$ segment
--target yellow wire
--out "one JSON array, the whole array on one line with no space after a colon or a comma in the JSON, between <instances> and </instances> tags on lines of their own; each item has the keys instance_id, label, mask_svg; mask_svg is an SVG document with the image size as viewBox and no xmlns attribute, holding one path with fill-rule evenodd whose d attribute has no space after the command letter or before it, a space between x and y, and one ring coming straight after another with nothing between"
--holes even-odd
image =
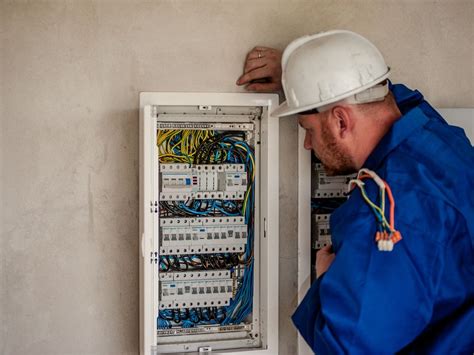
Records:
<instances>
[{"instance_id":1,"label":"yellow wire","mask_svg":"<svg viewBox=\"0 0 474 355\"><path fill-rule=\"evenodd\" d=\"M359 186L361 191L361 193L365 201L373 208L379 212L382 218L383 223L390 231L391 229L389 224L387 221L383 212L380 208L380 207L375 205L368 197L366 194L364 188Z\"/></svg>"},{"instance_id":2,"label":"yellow wire","mask_svg":"<svg viewBox=\"0 0 474 355\"><path fill-rule=\"evenodd\" d=\"M250 154L249 154L252 164L252 168L255 166L255 163L252 155ZM235 144L235 146L237 146L243 149L248 152L247 148L238 144ZM255 169L252 169L252 179L254 179L255 175Z\"/></svg>"},{"instance_id":3,"label":"yellow wire","mask_svg":"<svg viewBox=\"0 0 474 355\"><path fill-rule=\"evenodd\" d=\"M381 209L384 213L385 211L385 189L381 189Z\"/></svg>"},{"instance_id":4,"label":"yellow wire","mask_svg":"<svg viewBox=\"0 0 474 355\"><path fill-rule=\"evenodd\" d=\"M250 194L252 187L252 186L251 184L246 193L242 207L243 214L244 212L245 214L246 209L247 201L248 203L248 198Z\"/></svg>"},{"instance_id":5,"label":"yellow wire","mask_svg":"<svg viewBox=\"0 0 474 355\"><path fill-rule=\"evenodd\" d=\"M247 191L244 201L243 206L243 211L245 211L249 196L251 191L252 185L250 185L250 187ZM252 168L252 181L254 180L255 176L255 168L254 170L255 163L252 155L250 154L249 153L250 160L251 158ZM248 152L247 148L238 144L235 144L235 146L237 146Z\"/></svg>"},{"instance_id":6,"label":"yellow wire","mask_svg":"<svg viewBox=\"0 0 474 355\"><path fill-rule=\"evenodd\" d=\"M158 130L157 139L158 154L161 162L179 162L192 163L196 152L201 143L215 134L211 131L199 130ZM176 135L180 135L180 139L172 145L171 142ZM178 156L174 153L174 149L178 150L183 154Z\"/></svg>"},{"instance_id":7,"label":"yellow wire","mask_svg":"<svg viewBox=\"0 0 474 355\"><path fill-rule=\"evenodd\" d=\"M215 132L203 130L159 130L157 136L157 144L160 162L166 162L170 163L177 162L192 163L194 156L202 142L214 135ZM245 195L243 205L243 211L245 211L252 189L252 185L250 185ZM252 169L252 182L255 178L255 162L253 156L249 153ZM176 142L171 146L171 142L176 135L180 135L180 140ZM234 145L237 146L248 153L248 149L244 146L237 144ZM176 155L173 150L177 148L184 155ZM211 161L215 161L214 154L211 159Z\"/></svg>"}]
</instances>

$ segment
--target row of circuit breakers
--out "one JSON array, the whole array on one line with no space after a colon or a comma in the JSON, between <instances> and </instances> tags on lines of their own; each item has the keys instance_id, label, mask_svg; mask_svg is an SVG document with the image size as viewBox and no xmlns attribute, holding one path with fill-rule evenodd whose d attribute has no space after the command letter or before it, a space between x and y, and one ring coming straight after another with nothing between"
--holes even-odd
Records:
<instances>
[{"instance_id":1,"label":"row of circuit breakers","mask_svg":"<svg viewBox=\"0 0 474 355\"><path fill-rule=\"evenodd\" d=\"M187 255L191 265L198 254L216 254L222 256L229 253L243 253L247 243L247 225L243 216L223 216L219 217L160 218L161 255L181 257L185 260ZM204 164L200 165L178 164L160 164L161 188L160 201L187 201L191 200L220 201L234 201L243 200L247 189L247 172L244 164ZM160 273L160 309L188 314L190 309L199 309L204 308L211 318L212 308L228 306L237 289L237 279L242 276L243 270L238 269L234 276L229 269L217 269L207 270L168 272ZM170 329L171 322L167 324L163 316L161 330ZM189 209L191 214L199 215L198 211ZM224 317L225 313L221 311L219 316ZM180 319L175 324L183 323ZM168 330L161 333L168 334ZM169 319L174 321L179 319Z\"/></svg>"},{"instance_id":2,"label":"row of circuit breakers","mask_svg":"<svg viewBox=\"0 0 474 355\"><path fill-rule=\"evenodd\" d=\"M312 197L311 201L312 205L312 221L311 225L312 237L312 249L317 250L331 244L331 234L329 222L331 213L347 199L348 185L349 181L355 177L354 175L340 176L327 176L321 163L314 159L312 162L312 179L311 183Z\"/></svg>"},{"instance_id":3,"label":"row of circuit breakers","mask_svg":"<svg viewBox=\"0 0 474 355\"><path fill-rule=\"evenodd\" d=\"M161 186L160 201L182 201L198 199L207 200L225 200L229 201L242 200L247 189L247 174L244 164L213 164L191 166L187 164L160 164ZM223 216L225 217L179 218L164 218L160 219L161 235L161 255L186 254L200 254L243 251L245 247L247 236L247 226L242 216Z\"/></svg>"},{"instance_id":4,"label":"row of circuit breakers","mask_svg":"<svg viewBox=\"0 0 474 355\"><path fill-rule=\"evenodd\" d=\"M217 213L218 217L210 215L206 212L214 208L206 206L202 209L186 205L183 201L203 201L200 206L214 204L218 201L243 201L248 187L247 172L245 164L206 164L198 165L161 163L160 168L160 177L161 183L160 200L173 203L177 211L181 210L189 213L189 217L160 218L160 255L166 257L161 260L162 271L166 271L177 259L180 265L183 261L191 270L197 264L202 265L206 254L212 255L208 267L203 266L195 271L186 271L166 272L160 273L160 309L171 310L178 312L188 313L191 308L228 306L237 289L237 281L243 277L244 268L234 265L236 261L223 260L233 253L237 255L245 252L248 234L248 225L245 221L245 217L234 212ZM161 331L173 327L165 320L174 321L179 317L162 316ZM219 211L226 211L225 206L217 205L215 209ZM233 262L234 269L232 273L225 267ZM220 316L224 317L225 313L221 311ZM198 218L201 214L207 216ZM181 320L173 323L180 324ZM233 207L238 205L229 203ZM179 318L184 318L182 313Z\"/></svg>"}]
</instances>

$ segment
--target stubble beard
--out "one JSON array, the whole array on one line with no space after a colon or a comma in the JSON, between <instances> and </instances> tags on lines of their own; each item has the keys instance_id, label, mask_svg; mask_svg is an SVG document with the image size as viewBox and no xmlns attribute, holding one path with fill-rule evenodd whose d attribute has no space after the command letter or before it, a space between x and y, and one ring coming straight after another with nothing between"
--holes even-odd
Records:
<instances>
[{"instance_id":1,"label":"stubble beard","mask_svg":"<svg viewBox=\"0 0 474 355\"><path fill-rule=\"evenodd\" d=\"M357 170L354 163L346 149L342 146L338 145L335 138L326 126L323 126L321 130L323 141L321 154L317 154L318 158L320 159L325 171L328 176L347 175L357 172Z\"/></svg>"}]
</instances>

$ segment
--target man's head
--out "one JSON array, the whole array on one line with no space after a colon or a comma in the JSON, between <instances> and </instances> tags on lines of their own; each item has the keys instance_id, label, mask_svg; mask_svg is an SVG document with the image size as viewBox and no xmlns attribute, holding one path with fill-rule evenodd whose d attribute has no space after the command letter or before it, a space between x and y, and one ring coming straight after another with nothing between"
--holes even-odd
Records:
<instances>
[{"instance_id":1,"label":"man's head","mask_svg":"<svg viewBox=\"0 0 474 355\"><path fill-rule=\"evenodd\" d=\"M388 94L383 100L372 103L362 104L349 104L343 101L332 105L323 112L315 110L298 114L299 125L306 130L304 144L305 148L313 151L322 163L328 175L344 175L358 171L371 152L393 123L401 114L391 94Z\"/></svg>"},{"instance_id":2,"label":"man's head","mask_svg":"<svg viewBox=\"0 0 474 355\"><path fill-rule=\"evenodd\" d=\"M334 116L332 110L322 113L316 113L305 115L299 115L298 121L300 126L305 130L304 148L308 150L312 150L316 156L322 163L328 175L341 175L348 174L356 170L355 164L352 158L348 143L350 133L347 126L348 122L346 118L347 113L345 108L339 107L334 110ZM337 119L335 115L340 116Z\"/></svg>"},{"instance_id":3,"label":"man's head","mask_svg":"<svg viewBox=\"0 0 474 355\"><path fill-rule=\"evenodd\" d=\"M299 113L299 123L306 131L305 147L313 150L323 163L328 174L346 174L358 169L364 161L360 161L363 157L367 158L367 146L380 139L379 134L384 133L388 130L382 114L392 112L387 117L394 118L392 100L388 100L388 85L387 78L390 71L378 49L367 39L353 32L336 30L303 37L292 42L285 50L282 57L282 83L287 100L271 114L281 117Z\"/></svg>"}]
</instances>

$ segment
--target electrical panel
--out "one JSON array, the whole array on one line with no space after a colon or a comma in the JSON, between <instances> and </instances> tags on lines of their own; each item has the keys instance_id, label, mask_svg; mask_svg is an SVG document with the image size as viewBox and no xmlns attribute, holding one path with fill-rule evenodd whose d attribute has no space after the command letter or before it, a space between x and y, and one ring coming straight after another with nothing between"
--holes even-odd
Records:
<instances>
[{"instance_id":1,"label":"electrical panel","mask_svg":"<svg viewBox=\"0 0 474 355\"><path fill-rule=\"evenodd\" d=\"M355 177L356 174L339 176L328 176L324 170L322 163L313 156L311 166L311 246L312 250L311 257L311 279L315 280L315 274L316 252L320 249L331 244L330 217L331 213L347 199L348 188L348 184L351 179Z\"/></svg>"},{"instance_id":2,"label":"electrical panel","mask_svg":"<svg viewBox=\"0 0 474 355\"><path fill-rule=\"evenodd\" d=\"M140 97L141 169L140 212L141 249L140 278L140 341L142 354L198 353L228 352L239 354L276 354L278 345L278 269L278 120L268 113L278 104L277 95L253 94L142 93Z\"/></svg>"}]
</instances>

